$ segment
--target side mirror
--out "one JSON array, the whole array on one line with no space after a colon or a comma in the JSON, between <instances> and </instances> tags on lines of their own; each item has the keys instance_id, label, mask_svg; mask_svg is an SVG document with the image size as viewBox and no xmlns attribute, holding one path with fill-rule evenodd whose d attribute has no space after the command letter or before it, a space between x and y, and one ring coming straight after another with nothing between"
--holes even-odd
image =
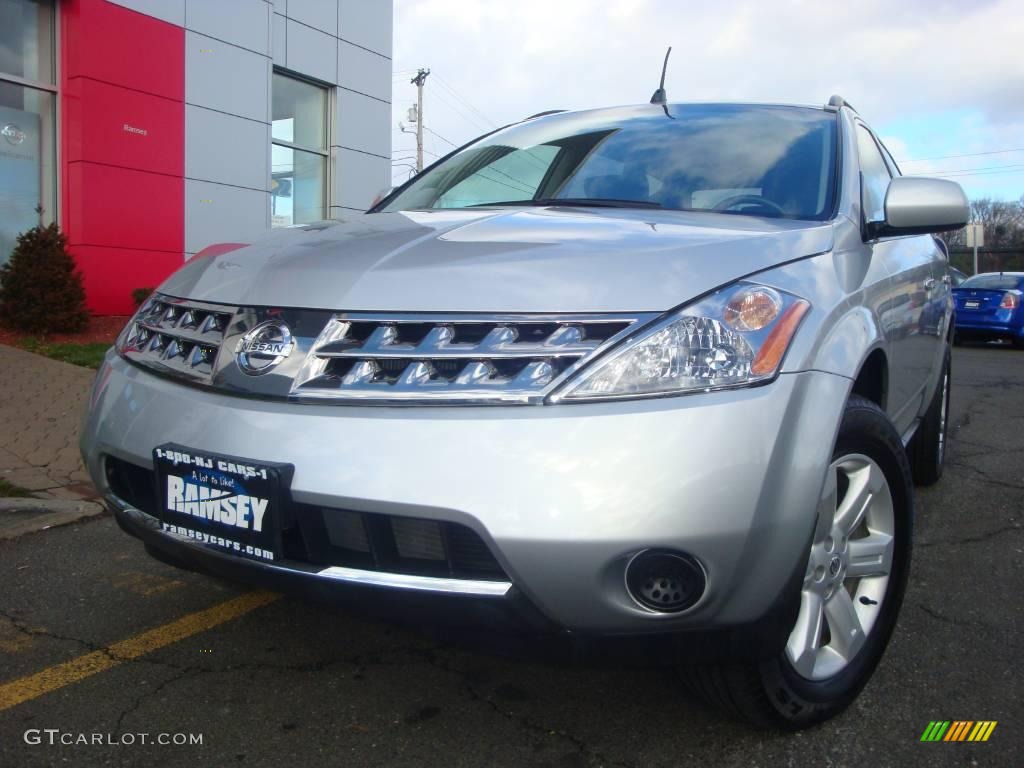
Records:
<instances>
[{"instance_id":1,"label":"side mirror","mask_svg":"<svg viewBox=\"0 0 1024 768\"><path fill-rule=\"evenodd\" d=\"M882 236L926 234L958 229L964 226L969 219L969 204L966 196L959 184L948 180L918 177L896 177L890 182L884 202L885 221L868 223L868 235L873 238Z\"/></svg>"}]
</instances>

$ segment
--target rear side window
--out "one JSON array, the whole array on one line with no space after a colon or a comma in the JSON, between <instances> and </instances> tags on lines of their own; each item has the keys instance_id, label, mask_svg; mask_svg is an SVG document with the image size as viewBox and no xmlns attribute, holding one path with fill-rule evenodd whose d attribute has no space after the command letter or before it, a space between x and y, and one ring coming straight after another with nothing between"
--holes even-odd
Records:
<instances>
[{"instance_id":1,"label":"rear side window","mask_svg":"<svg viewBox=\"0 0 1024 768\"><path fill-rule=\"evenodd\" d=\"M865 222L884 221L884 200L891 178L887 165L873 137L867 129L859 125L857 129L858 150L862 179L862 203Z\"/></svg>"},{"instance_id":2,"label":"rear side window","mask_svg":"<svg viewBox=\"0 0 1024 768\"><path fill-rule=\"evenodd\" d=\"M1020 276L1010 275L1002 275L984 274L971 277L961 283L960 288L992 290L1012 290L1019 289L1024 280Z\"/></svg>"}]
</instances>

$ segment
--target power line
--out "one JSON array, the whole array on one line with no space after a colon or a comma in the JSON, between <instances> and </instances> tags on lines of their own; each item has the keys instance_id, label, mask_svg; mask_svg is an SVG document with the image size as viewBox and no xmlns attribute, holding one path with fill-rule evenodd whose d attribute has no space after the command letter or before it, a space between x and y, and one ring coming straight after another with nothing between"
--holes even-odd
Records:
<instances>
[{"instance_id":1,"label":"power line","mask_svg":"<svg viewBox=\"0 0 1024 768\"><path fill-rule=\"evenodd\" d=\"M970 157L1017 152L1024 151L1024 148L1017 148L1013 149L1006 149L983 152L931 157L899 160L896 162L919 162L935 160Z\"/></svg>"},{"instance_id":2,"label":"power line","mask_svg":"<svg viewBox=\"0 0 1024 768\"><path fill-rule=\"evenodd\" d=\"M472 114L461 108L447 99L439 89L433 92L434 97L438 99L443 103L448 106L457 114L464 119L473 124L476 128L485 132L489 132L493 129L478 118L475 118Z\"/></svg>"},{"instance_id":3,"label":"power line","mask_svg":"<svg viewBox=\"0 0 1024 768\"><path fill-rule=\"evenodd\" d=\"M430 133L444 141L453 147L458 148L458 145L441 135L432 129L424 125L424 130Z\"/></svg>"},{"instance_id":4,"label":"power line","mask_svg":"<svg viewBox=\"0 0 1024 768\"><path fill-rule=\"evenodd\" d=\"M406 148L404 149L393 149L391 154L395 154L403 152L415 152L415 148ZM439 157L437 154L428 150L424 149L424 154L429 154L435 157Z\"/></svg>"},{"instance_id":5,"label":"power line","mask_svg":"<svg viewBox=\"0 0 1024 768\"><path fill-rule=\"evenodd\" d=\"M492 128L498 127L496 122L492 120L485 114L457 92L448 82L439 76L437 76L437 81L455 97L459 101L482 118Z\"/></svg>"},{"instance_id":6,"label":"power line","mask_svg":"<svg viewBox=\"0 0 1024 768\"><path fill-rule=\"evenodd\" d=\"M1024 167L1024 164L1006 164L1002 165L977 167L972 168L940 170L936 172L947 174L956 173L972 173L982 171L998 170L1002 169L1019 168Z\"/></svg>"},{"instance_id":7,"label":"power line","mask_svg":"<svg viewBox=\"0 0 1024 768\"><path fill-rule=\"evenodd\" d=\"M531 196L535 193L536 189L530 187L524 182L510 175L492 167L491 168L483 169L474 174L492 182L497 183L525 194ZM492 176L487 176L482 172L485 170L498 173L515 183L505 182Z\"/></svg>"},{"instance_id":8,"label":"power line","mask_svg":"<svg viewBox=\"0 0 1024 768\"><path fill-rule=\"evenodd\" d=\"M521 194L531 196L535 191L525 187L518 180L499 171L498 172L515 182L515 184L509 183L497 178L485 174L482 169L468 178L473 178L473 176L479 177L485 180L513 190ZM450 188L445 194L452 191ZM492 168L487 170L497 170Z\"/></svg>"},{"instance_id":9,"label":"power line","mask_svg":"<svg viewBox=\"0 0 1024 768\"><path fill-rule=\"evenodd\" d=\"M989 176L1003 174L1013 174L1024 175L1024 169L1018 170L997 170L981 172L954 173L950 174L934 175L938 178L955 178L971 176Z\"/></svg>"},{"instance_id":10,"label":"power line","mask_svg":"<svg viewBox=\"0 0 1024 768\"><path fill-rule=\"evenodd\" d=\"M461 95L458 91L445 80L439 76L438 82L456 99L481 118L485 123L489 125L492 129L498 127L498 123L493 120L486 114L467 99Z\"/></svg>"}]
</instances>

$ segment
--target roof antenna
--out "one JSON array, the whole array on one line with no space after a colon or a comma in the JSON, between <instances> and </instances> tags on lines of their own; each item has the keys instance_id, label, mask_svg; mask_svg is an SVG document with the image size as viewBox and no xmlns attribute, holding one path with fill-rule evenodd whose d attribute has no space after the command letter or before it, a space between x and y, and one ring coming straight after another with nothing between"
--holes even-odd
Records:
<instances>
[{"instance_id":1,"label":"roof antenna","mask_svg":"<svg viewBox=\"0 0 1024 768\"><path fill-rule=\"evenodd\" d=\"M650 102L652 104L666 105L667 101L667 95L664 86L668 59L673 47L669 46L665 56L661 77L660 84L658 88L651 97Z\"/></svg>"}]
</instances>

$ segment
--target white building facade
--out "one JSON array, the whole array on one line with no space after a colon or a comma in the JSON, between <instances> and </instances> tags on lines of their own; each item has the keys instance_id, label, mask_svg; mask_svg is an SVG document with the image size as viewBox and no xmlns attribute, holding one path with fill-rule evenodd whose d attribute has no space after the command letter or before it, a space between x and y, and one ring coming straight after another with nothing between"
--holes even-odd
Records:
<instances>
[{"instance_id":1,"label":"white building facade","mask_svg":"<svg viewBox=\"0 0 1024 768\"><path fill-rule=\"evenodd\" d=\"M264 229L319 220L346 211L363 211L390 181L393 0L4 0L0 21L0 120L9 149L0 159L0 243L6 244L0 262L6 259L15 234L40 221L60 221L84 275L89 305L98 313L129 313L132 289L154 286L182 262L208 245L251 236Z\"/></svg>"}]
</instances>

